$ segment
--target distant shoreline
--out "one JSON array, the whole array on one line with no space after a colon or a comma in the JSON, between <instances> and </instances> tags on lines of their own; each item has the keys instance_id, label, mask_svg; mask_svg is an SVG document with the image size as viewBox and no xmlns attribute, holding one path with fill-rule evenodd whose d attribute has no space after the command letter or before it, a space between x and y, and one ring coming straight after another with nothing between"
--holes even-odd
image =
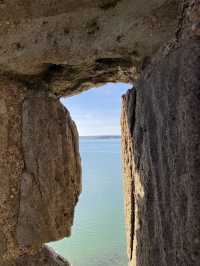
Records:
<instances>
[{"instance_id":1,"label":"distant shoreline","mask_svg":"<svg viewBox=\"0 0 200 266\"><path fill-rule=\"evenodd\" d=\"M80 138L89 139L114 139L112 138L116 139L120 139L122 137L119 135L101 135L97 136L79 136Z\"/></svg>"}]
</instances>

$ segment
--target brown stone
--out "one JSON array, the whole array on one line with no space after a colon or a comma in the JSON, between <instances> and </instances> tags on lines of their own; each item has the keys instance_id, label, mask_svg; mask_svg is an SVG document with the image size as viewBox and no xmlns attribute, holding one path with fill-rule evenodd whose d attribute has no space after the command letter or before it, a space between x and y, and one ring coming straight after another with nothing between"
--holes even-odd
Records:
<instances>
[{"instance_id":1,"label":"brown stone","mask_svg":"<svg viewBox=\"0 0 200 266\"><path fill-rule=\"evenodd\" d=\"M122 106L121 119L122 141L122 157L124 169L124 177L125 175L124 181L125 203L126 230L127 239L128 247L128 257L130 261L132 260L133 244L134 231L135 221L134 222L135 216L135 189L133 167L133 139L131 134L135 119L136 91L134 87L132 90L128 90L127 94L122 97Z\"/></svg>"},{"instance_id":2,"label":"brown stone","mask_svg":"<svg viewBox=\"0 0 200 266\"><path fill-rule=\"evenodd\" d=\"M200 37L200 22L196 22L198 23L194 23L192 26L192 31L194 35Z\"/></svg>"},{"instance_id":3,"label":"brown stone","mask_svg":"<svg viewBox=\"0 0 200 266\"><path fill-rule=\"evenodd\" d=\"M1 240L0 249L1 261L20 255L24 250L28 253L36 250L41 247L43 243L63 238L70 235L74 211L81 189L81 176L80 159L78 149L78 136L75 124L71 119L69 113L56 98L51 96L47 91L28 90L16 84L8 83L2 83L0 89L1 106L0 111L1 124L0 127L0 173L1 179L0 191L1 195L0 200L0 214Z\"/></svg>"},{"instance_id":4,"label":"brown stone","mask_svg":"<svg viewBox=\"0 0 200 266\"><path fill-rule=\"evenodd\" d=\"M45 246L44 246L37 252L31 255L22 255L15 260L9 261L0 262L0 266L50 266L70 266L70 265L65 259L58 255L51 249Z\"/></svg>"},{"instance_id":5,"label":"brown stone","mask_svg":"<svg viewBox=\"0 0 200 266\"><path fill-rule=\"evenodd\" d=\"M138 77L135 73L130 74L133 68L139 68L145 58L154 55L162 45L172 37L177 25L177 19L179 11L179 0L142 0L138 1L126 0L49 0L38 1L26 0L13 0L11 1L4 1L0 6L0 74L9 76L25 81L30 81L41 80L46 84L50 85L53 92L69 95L72 90L80 91L80 87L89 88L93 87L96 83L124 81L128 82ZM53 74L53 80L57 79L62 80L62 83L53 83L47 78ZM114 71L109 72L109 68L113 69L113 66L108 59L115 59L116 66ZM103 58L107 63L104 64L102 69L98 72L99 62ZM129 62L129 65L125 70L123 62ZM76 88L73 85L76 80L80 82L75 84Z\"/></svg>"},{"instance_id":6,"label":"brown stone","mask_svg":"<svg viewBox=\"0 0 200 266\"><path fill-rule=\"evenodd\" d=\"M99 86L107 82L137 82L137 90L131 90L123 97L122 116L122 143L125 179L124 184L125 191L126 223L129 262L130 266L200 266L200 254L199 175L200 99L199 87L200 51L199 34L200 0L142 0L138 1L126 0L45 0L41 1L19 0L6 1L2 0L0 6L0 191L0 265L7 266L37 265L42 266L53 266L68 265L56 255L52 256L43 244L47 242L69 236L73 220L74 209L81 189L81 172L78 148L78 134L68 112L59 102L59 96L76 94L95 86Z\"/></svg>"}]
</instances>

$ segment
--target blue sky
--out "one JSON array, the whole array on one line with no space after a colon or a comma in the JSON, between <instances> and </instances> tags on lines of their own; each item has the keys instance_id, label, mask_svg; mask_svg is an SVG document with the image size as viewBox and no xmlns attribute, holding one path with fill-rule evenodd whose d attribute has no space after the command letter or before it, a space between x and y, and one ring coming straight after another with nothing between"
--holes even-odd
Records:
<instances>
[{"instance_id":1,"label":"blue sky","mask_svg":"<svg viewBox=\"0 0 200 266\"><path fill-rule=\"evenodd\" d=\"M128 88L132 88L130 84L116 83L117 84L110 83L98 88L94 88L88 91L82 93L76 96L66 98L62 98L61 101L66 107L70 111L72 118L75 122L78 128L79 134L80 136L101 135L120 135L120 122L121 100L121 95L125 93Z\"/></svg>"}]
</instances>

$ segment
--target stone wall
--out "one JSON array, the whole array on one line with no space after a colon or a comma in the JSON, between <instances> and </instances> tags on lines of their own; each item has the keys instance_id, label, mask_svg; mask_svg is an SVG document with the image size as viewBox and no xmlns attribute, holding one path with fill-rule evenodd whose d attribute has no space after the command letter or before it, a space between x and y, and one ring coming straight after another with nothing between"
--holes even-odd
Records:
<instances>
[{"instance_id":1,"label":"stone wall","mask_svg":"<svg viewBox=\"0 0 200 266\"><path fill-rule=\"evenodd\" d=\"M23 0L0 0L0 75L7 76L27 83L33 87L33 83L43 82L50 90L58 95L68 95L82 91L95 85L111 81L118 81L129 82L137 78L136 69L140 69L142 63L158 51L161 46L172 37L177 25L177 18L179 11L179 0L75 0L45 0L41 1Z\"/></svg>"},{"instance_id":2,"label":"stone wall","mask_svg":"<svg viewBox=\"0 0 200 266\"><path fill-rule=\"evenodd\" d=\"M147 66L141 76L136 89L131 90L123 97L122 126L126 200L126 221L128 225L128 249L130 265L135 266L189 266L198 266L200 262L200 215L199 211L200 199L200 182L199 178L200 170L200 91L199 87L200 51L200 40L196 30L197 24L193 24L194 12L196 21L200 3L196 1L187 10L183 32L178 40L167 53L165 49L160 52L152 63Z\"/></svg>"},{"instance_id":3,"label":"stone wall","mask_svg":"<svg viewBox=\"0 0 200 266\"><path fill-rule=\"evenodd\" d=\"M59 102L59 98L64 95L73 95L88 89L111 81L136 82L136 89L131 90L123 97L122 116L122 141L125 179L126 225L130 266L200 266L200 253L199 180L199 141L200 129L199 117L200 17L200 0L134 0L63 0L59 1L51 0L38 1L22 0L1 0L0 5L0 191L0 265L5 266L40 265L69 265L64 260L50 251L43 245L47 242L69 236L73 221L74 211L81 189L81 169L78 148L78 136L75 124L71 119L69 113Z\"/></svg>"},{"instance_id":4,"label":"stone wall","mask_svg":"<svg viewBox=\"0 0 200 266\"><path fill-rule=\"evenodd\" d=\"M0 130L0 196L0 206L1 210L0 219L0 260L3 265L9 265L9 261L20 256L26 256L35 252L42 247L44 243L57 240L70 235L71 227L73 223L74 209L77 202L81 189L81 172L80 159L78 149L78 136L75 124L71 119L68 112L55 97L47 92L38 90L33 91L19 85L11 82L2 82L0 85L0 117L1 121Z\"/></svg>"},{"instance_id":5,"label":"stone wall","mask_svg":"<svg viewBox=\"0 0 200 266\"><path fill-rule=\"evenodd\" d=\"M21 255L16 259L11 260L3 261L0 262L0 266L45 266L70 266L70 265L64 258L57 254L52 250L45 246L44 246L37 250L37 251L27 255Z\"/></svg>"}]
</instances>

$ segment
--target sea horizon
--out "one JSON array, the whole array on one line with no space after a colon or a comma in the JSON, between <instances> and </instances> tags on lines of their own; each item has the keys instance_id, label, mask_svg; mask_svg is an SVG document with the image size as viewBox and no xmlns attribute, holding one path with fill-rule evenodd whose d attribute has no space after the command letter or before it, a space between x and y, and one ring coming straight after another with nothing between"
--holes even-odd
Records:
<instances>
[{"instance_id":1,"label":"sea horizon","mask_svg":"<svg viewBox=\"0 0 200 266\"><path fill-rule=\"evenodd\" d=\"M76 207L74 223L71 237L54 243L50 244L56 251L70 262L74 266L124 266L128 266L126 251L124 203L123 195L122 168L120 154L120 138L109 138L113 136L98 135L100 136L86 137L80 138L80 153L82 161L82 169L83 175L82 179L83 189Z\"/></svg>"},{"instance_id":2,"label":"sea horizon","mask_svg":"<svg viewBox=\"0 0 200 266\"><path fill-rule=\"evenodd\" d=\"M81 135L78 137L83 138L103 138L101 139L106 138L104 139L113 138L120 139L121 137L121 135Z\"/></svg>"}]
</instances>

